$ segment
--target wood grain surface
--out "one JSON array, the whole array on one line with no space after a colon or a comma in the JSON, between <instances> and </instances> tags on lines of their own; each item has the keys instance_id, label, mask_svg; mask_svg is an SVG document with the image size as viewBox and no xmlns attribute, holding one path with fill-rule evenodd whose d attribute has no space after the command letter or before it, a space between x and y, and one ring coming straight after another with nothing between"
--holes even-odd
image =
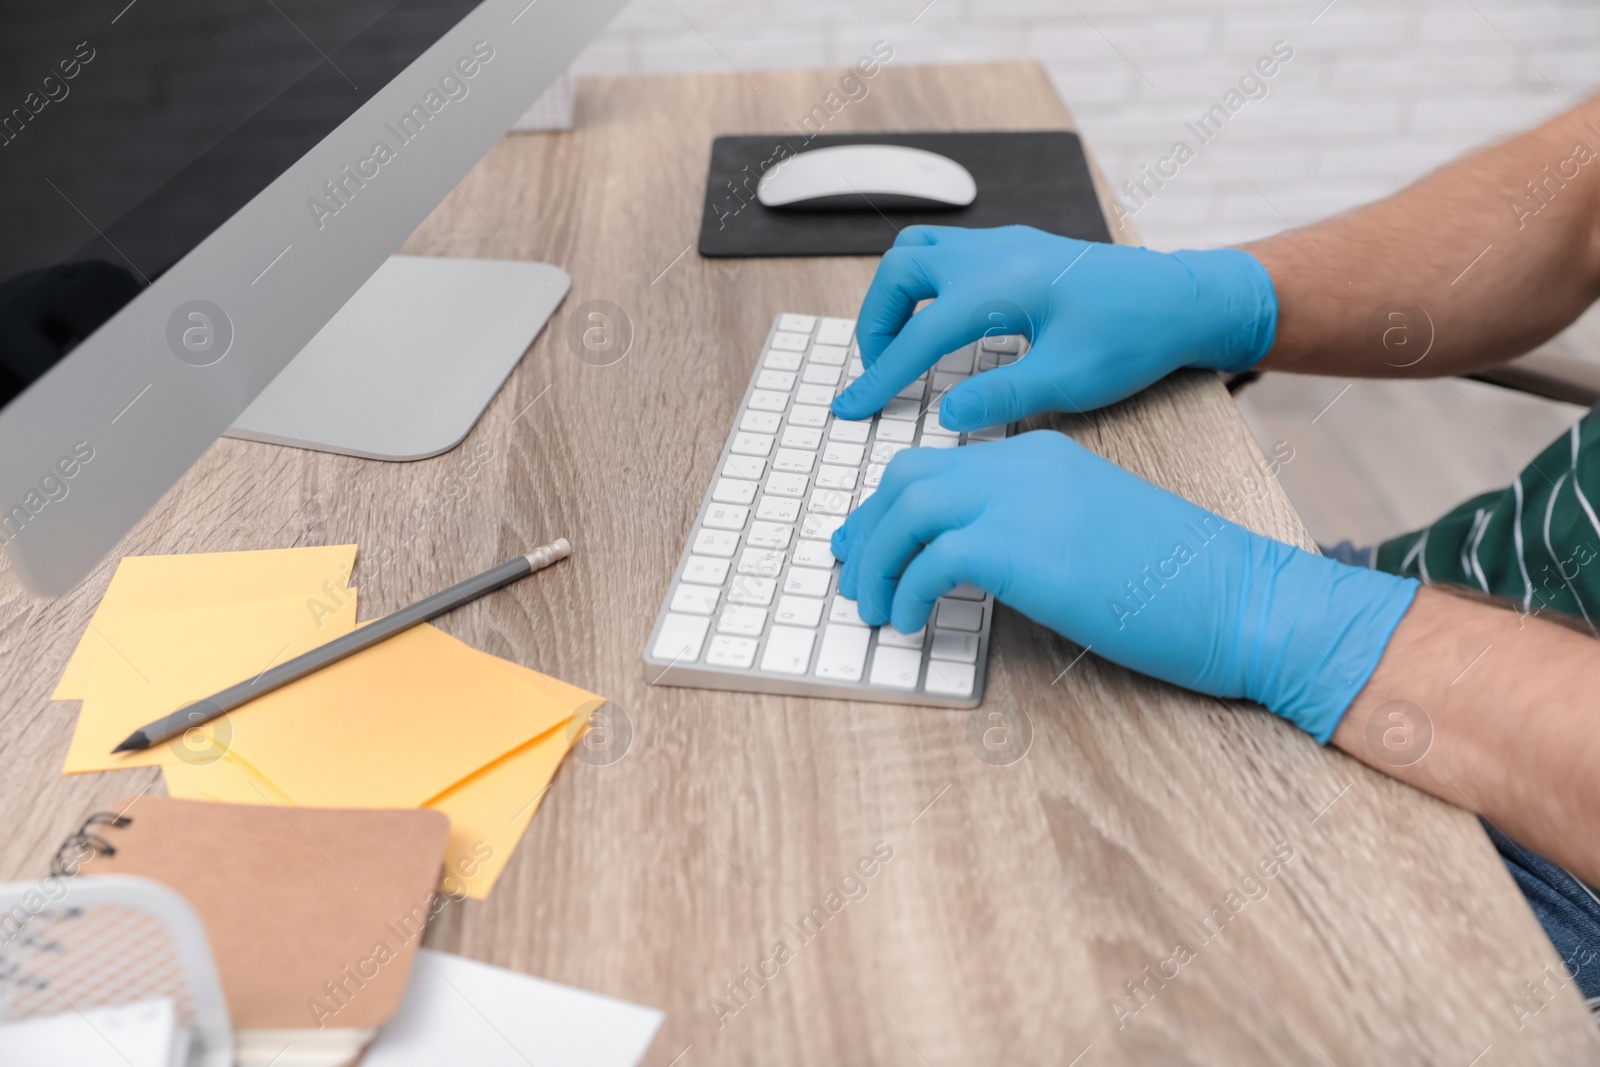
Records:
<instances>
[{"instance_id":1,"label":"wood grain surface","mask_svg":"<svg viewBox=\"0 0 1600 1067\"><path fill-rule=\"evenodd\" d=\"M406 253L550 260L573 274L575 289L458 452L420 463L388 464L223 439L122 544L122 555L359 542L363 617L384 613L558 535L574 542L572 559L443 620L445 628L477 646L611 697L610 745L569 758L490 900L448 907L428 936L433 946L667 1011L647 1064L1372 1064L1553 1064L1595 1059L1598 1043L1570 981L1520 1026L1511 1003L1560 964L1474 818L1366 770L1258 709L1199 697L1130 675L1004 609L997 614L986 704L975 713L648 687L641 650L771 318L779 310L852 316L875 266L871 259L701 260L694 252L709 145L716 133L783 131L839 84L840 70L583 80L576 132L507 136L405 244ZM10 832L0 842L0 877L42 876L56 844L95 806L160 781L153 771L62 777L75 706L46 698L112 571L110 562L62 601L30 600L11 573L0 574L0 747ZM1217 380L1196 374L1169 381L1122 406L1058 425L1109 458L1256 530L1304 544L1304 530ZM890 63L827 129L1066 128L1071 120L1036 65L903 68ZM578 358L568 336L586 303L599 299L625 311L634 335L626 357L606 367ZM791 926L818 907L826 923L808 940Z\"/></svg>"}]
</instances>

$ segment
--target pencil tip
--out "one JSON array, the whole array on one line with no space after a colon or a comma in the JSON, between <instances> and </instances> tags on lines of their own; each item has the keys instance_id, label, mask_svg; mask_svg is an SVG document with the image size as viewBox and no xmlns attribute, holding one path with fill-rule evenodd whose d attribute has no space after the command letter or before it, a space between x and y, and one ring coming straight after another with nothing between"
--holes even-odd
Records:
<instances>
[{"instance_id":1,"label":"pencil tip","mask_svg":"<svg viewBox=\"0 0 1600 1067\"><path fill-rule=\"evenodd\" d=\"M125 751L141 751L148 748L148 742L143 731L136 731L112 750L113 754Z\"/></svg>"}]
</instances>

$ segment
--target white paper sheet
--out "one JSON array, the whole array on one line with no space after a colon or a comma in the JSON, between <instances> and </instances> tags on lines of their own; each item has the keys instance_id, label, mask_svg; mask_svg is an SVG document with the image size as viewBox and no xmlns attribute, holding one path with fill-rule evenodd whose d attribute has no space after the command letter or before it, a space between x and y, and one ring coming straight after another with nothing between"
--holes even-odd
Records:
<instances>
[{"instance_id":1,"label":"white paper sheet","mask_svg":"<svg viewBox=\"0 0 1600 1067\"><path fill-rule=\"evenodd\" d=\"M172 1000L160 999L119 1007L97 1008L31 1018L20 1022L0 1024L0 1067L57 1067L68 1063L76 1067L172 1067L186 1057L188 1033L178 1028Z\"/></svg>"},{"instance_id":2,"label":"white paper sheet","mask_svg":"<svg viewBox=\"0 0 1600 1067\"><path fill-rule=\"evenodd\" d=\"M659 1011L423 948L417 953L401 1005L370 1047L361 1067L437 1067L443 1063L486 1067L634 1067L646 1052L664 1016Z\"/></svg>"}]
</instances>

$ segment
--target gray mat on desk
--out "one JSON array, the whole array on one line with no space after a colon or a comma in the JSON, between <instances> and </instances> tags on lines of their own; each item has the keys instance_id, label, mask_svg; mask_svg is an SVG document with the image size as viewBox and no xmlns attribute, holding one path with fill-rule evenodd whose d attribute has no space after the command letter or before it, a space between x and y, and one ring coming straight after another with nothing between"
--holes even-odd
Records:
<instances>
[{"instance_id":1,"label":"gray mat on desk","mask_svg":"<svg viewBox=\"0 0 1600 1067\"><path fill-rule=\"evenodd\" d=\"M1096 197L1081 141L1076 134L1063 131L985 131L932 133L871 133L805 136L797 133L717 137L712 148L698 252L705 257L763 257L825 255L879 255L891 246L901 228L919 224L983 227L1024 224L1065 236L1107 242L1112 238ZM923 210L799 212L767 209L755 200L756 184L764 169L790 153L831 146L863 143L903 145L941 153L968 168L979 190L973 205L953 210Z\"/></svg>"}]
</instances>

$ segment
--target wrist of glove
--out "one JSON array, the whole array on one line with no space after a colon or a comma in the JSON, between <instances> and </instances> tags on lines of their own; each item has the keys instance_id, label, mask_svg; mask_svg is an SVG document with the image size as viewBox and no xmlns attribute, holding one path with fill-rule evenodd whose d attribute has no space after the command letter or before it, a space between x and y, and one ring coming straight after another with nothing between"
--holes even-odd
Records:
<instances>
[{"instance_id":1,"label":"wrist of glove","mask_svg":"<svg viewBox=\"0 0 1600 1067\"><path fill-rule=\"evenodd\" d=\"M834 413L845 419L867 418L943 356L987 335L1023 334L1032 346L1025 359L960 382L943 397L939 419L947 428L964 431L1013 421L1044 411L1082 411L1119 401L1183 366L1235 372L1254 366L1272 348L1279 310L1271 277L1255 257L1236 248L1165 253L1144 248L1078 241L1023 227L977 230L948 227L909 227L882 260L857 318L857 341L865 372L834 402Z\"/></svg>"},{"instance_id":2,"label":"wrist of glove","mask_svg":"<svg viewBox=\"0 0 1600 1067\"><path fill-rule=\"evenodd\" d=\"M1042 431L963 449L910 449L894 457L874 495L856 509L834 536L833 553L844 562L839 587L870 625L889 623L907 633L923 628L938 597L967 582L1109 660L1201 693L1255 700L1325 743L1372 673L1418 586L1415 581L1344 565L1247 531L1110 463L1057 433Z\"/></svg>"}]
</instances>

